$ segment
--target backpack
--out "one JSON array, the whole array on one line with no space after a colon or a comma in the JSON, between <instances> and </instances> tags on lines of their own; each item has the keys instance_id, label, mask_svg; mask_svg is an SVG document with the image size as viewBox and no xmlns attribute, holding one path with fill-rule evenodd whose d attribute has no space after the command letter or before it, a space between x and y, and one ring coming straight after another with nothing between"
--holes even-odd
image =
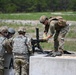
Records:
<instances>
[{"instance_id":1,"label":"backpack","mask_svg":"<svg viewBox=\"0 0 76 75\"><path fill-rule=\"evenodd\" d=\"M5 51L5 49L3 45L4 42L6 38L2 37L0 37L0 56L3 56Z\"/></svg>"},{"instance_id":2,"label":"backpack","mask_svg":"<svg viewBox=\"0 0 76 75\"><path fill-rule=\"evenodd\" d=\"M49 18L51 23L52 20L55 20L59 22L57 24L60 26L65 26L66 24L66 20L62 19L64 18L60 16L54 16Z\"/></svg>"},{"instance_id":3,"label":"backpack","mask_svg":"<svg viewBox=\"0 0 76 75\"><path fill-rule=\"evenodd\" d=\"M13 42L13 53L17 53L22 54L23 53L24 54L28 53L27 46L26 45L26 41L27 41L26 37L22 36L17 36L19 37L15 37L13 40L14 44Z\"/></svg>"}]
</instances>

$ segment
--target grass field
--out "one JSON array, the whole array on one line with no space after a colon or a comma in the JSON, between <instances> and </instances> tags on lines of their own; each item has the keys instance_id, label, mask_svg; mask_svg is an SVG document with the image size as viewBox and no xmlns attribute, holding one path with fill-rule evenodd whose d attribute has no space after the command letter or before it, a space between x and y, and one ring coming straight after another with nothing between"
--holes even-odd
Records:
<instances>
[{"instance_id":1,"label":"grass field","mask_svg":"<svg viewBox=\"0 0 76 75\"><path fill-rule=\"evenodd\" d=\"M51 16L58 15L62 15L66 20L75 21L76 21L76 12L53 12L55 13L51 12L46 12L42 13L20 13L6 14L0 14L0 19L11 19L24 20L38 20L41 15L46 15L48 16L51 15L49 16L53 15ZM27 25L29 24L22 25L24 24L19 24L15 23L15 24L10 23L6 23L2 22L4 23L0 23L0 26L7 25L9 27L11 27L15 29L16 30L17 30L19 26L25 26L26 28L26 30L28 34L34 36L31 38L35 38L35 28L38 27L40 32L39 31L41 37L42 35L43 29L44 29L43 25L39 24L41 25L29 25L31 24ZM67 41L65 41L65 45L64 46L65 50L69 50L76 51L76 40L75 41L73 40L72 42L72 38L73 39L76 39L76 29L76 25L71 25L70 28L69 32L66 37L67 39L71 39L71 40ZM40 43L43 49L46 50L53 50L53 41L46 43Z\"/></svg>"},{"instance_id":2,"label":"grass field","mask_svg":"<svg viewBox=\"0 0 76 75\"><path fill-rule=\"evenodd\" d=\"M65 41L64 48L65 50L72 51L76 51L76 41ZM53 42L49 43L41 43L42 48L45 50L53 50L54 49L53 46Z\"/></svg>"},{"instance_id":3,"label":"grass field","mask_svg":"<svg viewBox=\"0 0 76 75\"><path fill-rule=\"evenodd\" d=\"M75 40L76 36L76 25L71 25L73 26L70 26L69 32L67 36L67 38L74 38Z\"/></svg>"},{"instance_id":4,"label":"grass field","mask_svg":"<svg viewBox=\"0 0 76 75\"><path fill-rule=\"evenodd\" d=\"M24 20L38 20L39 19L41 15L45 15L49 17L52 16L54 16L61 15L64 19L69 20L76 21L76 12L44 12L42 13L38 12L36 13L16 13L4 14L0 14L0 19L15 19L19 20L17 19Z\"/></svg>"}]
</instances>

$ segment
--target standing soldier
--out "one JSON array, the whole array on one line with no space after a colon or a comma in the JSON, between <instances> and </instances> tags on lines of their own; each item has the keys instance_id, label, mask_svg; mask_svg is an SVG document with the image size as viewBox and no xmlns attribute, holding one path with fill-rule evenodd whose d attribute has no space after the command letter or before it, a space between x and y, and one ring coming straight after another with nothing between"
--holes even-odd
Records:
<instances>
[{"instance_id":1,"label":"standing soldier","mask_svg":"<svg viewBox=\"0 0 76 75\"><path fill-rule=\"evenodd\" d=\"M12 53L12 47L13 41L13 37L15 33L15 30L12 28L8 28L8 32L7 39L5 42L5 48L7 49L7 53Z\"/></svg>"},{"instance_id":2,"label":"standing soldier","mask_svg":"<svg viewBox=\"0 0 76 75\"><path fill-rule=\"evenodd\" d=\"M14 63L15 75L28 75L28 64L29 54L29 50L28 52L30 45L30 43L28 43L28 39L25 35L26 31L25 27L19 27L18 32L18 36L16 36L13 40L13 49L14 59Z\"/></svg>"},{"instance_id":3,"label":"standing soldier","mask_svg":"<svg viewBox=\"0 0 76 75\"><path fill-rule=\"evenodd\" d=\"M5 70L4 71L4 75L10 75L10 74L14 75L15 74L11 71L15 71L12 69L14 68L13 63L13 56L12 51L13 47L12 43L13 45L13 38L15 37L13 37L15 33L15 30L12 28L8 28L8 32L7 39L5 41L5 47L6 51L4 57L4 64Z\"/></svg>"},{"instance_id":4,"label":"standing soldier","mask_svg":"<svg viewBox=\"0 0 76 75\"><path fill-rule=\"evenodd\" d=\"M0 42L0 75L4 75L4 59L5 49L6 51L5 46L5 41L8 34L8 28L4 26L2 28L1 26L0 33L1 31Z\"/></svg>"},{"instance_id":5,"label":"standing soldier","mask_svg":"<svg viewBox=\"0 0 76 75\"><path fill-rule=\"evenodd\" d=\"M48 37L42 37L45 38L47 40L53 36L54 34L54 51L51 53L50 54L51 56L62 55L63 51L64 53L63 49L64 51L63 47L64 43L64 38L69 29L69 25L67 24L65 20L62 20L64 19L60 16L54 17L52 17L49 19L45 16L44 15L40 17L40 23L44 24L45 25L45 29L46 33L47 34L50 29L50 35L46 36Z\"/></svg>"}]
</instances>

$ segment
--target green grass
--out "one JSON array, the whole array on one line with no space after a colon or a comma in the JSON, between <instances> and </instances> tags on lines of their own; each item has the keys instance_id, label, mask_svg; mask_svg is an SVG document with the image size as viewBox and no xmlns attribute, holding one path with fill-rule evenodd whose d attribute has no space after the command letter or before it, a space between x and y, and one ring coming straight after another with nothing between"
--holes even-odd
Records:
<instances>
[{"instance_id":1,"label":"green grass","mask_svg":"<svg viewBox=\"0 0 76 75\"><path fill-rule=\"evenodd\" d=\"M44 51L45 50L53 50L54 48L53 47L53 43L49 43L45 42L47 43L40 43L40 44Z\"/></svg>"},{"instance_id":2,"label":"green grass","mask_svg":"<svg viewBox=\"0 0 76 75\"><path fill-rule=\"evenodd\" d=\"M17 19L24 20L39 20L39 19L41 15L45 15L49 17L51 16L55 16L59 15L57 16L61 15L64 19L69 20L76 21L76 12L38 12L36 13L18 13L4 14L0 14L0 19L15 19L19 20Z\"/></svg>"},{"instance_id":3,"label":"green grass","mask_svg":"<svg viewBox=\"0 0 76 75\"><path fill-rule=\"evenodd\" d=\"M76 25L72 25L71 27L70 25L70 29L66 37L69 38L76 38Z\"/></svg>"},{"instance_id":4,"label":"green grass","mask_svg":"<svg viewBox=\"0 0 76 75\"><path fill-rule=\"evenodd\" d=\"M76 51L76 41L65 41L64 48L64 50L71 51ZM49 43L40 43L42 48L44 49L42 50L54 50L53 43L53 42Z\"/></svg>"},{"instance_id":5,"label":"green grass","mask_svg":"<svg viewBox=\"0 0 76 75\"><path fill-rule=\"evenodd\" d=\"M76 41L66 41L64 47L65 50L74 51L76 51Z\"/></svg>"},{"instance_id":6,"label":"green grass","mask_svg":"<svg viewBox=\"0 0 76 75\"><path fill-rule=\"evenodd\" d=\"M76 31L72 30L70 30L67 36L67 38L76 38Z\"/></svg>"},{"instance_id":7,"label":"green grass","mask_svg":"<svg viewBox=\"0 0 76 75\"><path fill-rule=\"evenodd\" d=\"M39 19L41 15L47 15L48 17L49 13L51 16L51 13L49 12L45 12L43 13L19 13L7 14L0 14L0 18L3 19L14 19L27 20L38 20Z\"/></svg>"}]
</instances>

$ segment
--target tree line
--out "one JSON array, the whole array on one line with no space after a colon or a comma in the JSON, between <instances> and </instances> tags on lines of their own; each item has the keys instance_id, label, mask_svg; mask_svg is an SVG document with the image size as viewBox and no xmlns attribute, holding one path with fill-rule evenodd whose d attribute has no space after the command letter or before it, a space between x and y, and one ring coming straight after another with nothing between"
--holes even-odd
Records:
<instances>
[{"instance_id":1,"label":"tree line","mask_svg":"<svg viewBox=\"0 0 76 75\"><path fill-rule=\"evenodd\" d=\"M52 11L76 11L76 0L0 0L0 13L9 13L22 12L39 12Z\"/></svg>"}]
</instances>

